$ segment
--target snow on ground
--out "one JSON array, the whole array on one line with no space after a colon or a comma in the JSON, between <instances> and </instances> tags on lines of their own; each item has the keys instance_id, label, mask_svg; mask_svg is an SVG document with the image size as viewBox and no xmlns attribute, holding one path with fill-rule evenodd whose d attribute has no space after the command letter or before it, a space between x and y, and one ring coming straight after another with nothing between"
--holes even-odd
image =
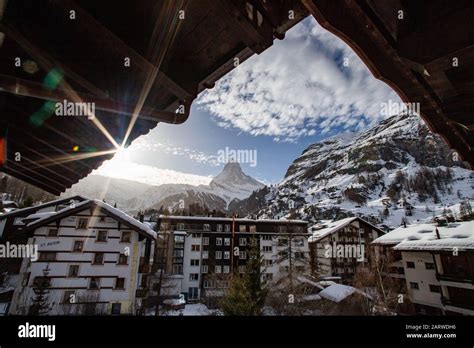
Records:
<instances>
[{"instance_id":1,"label":"snow on ground","mask_svg":"<svg viewBox=\"0 0 474 348\"><path fill-rule=\"evenodd\" d=\"M207 308L208 307L203 304L199 303L195 304L186 304L184 309L180 310L172 310L168 311L163 314L165 316L205 316L222 315L222 313L218 310L211 310Z\"/></svg>"}]
</instances>

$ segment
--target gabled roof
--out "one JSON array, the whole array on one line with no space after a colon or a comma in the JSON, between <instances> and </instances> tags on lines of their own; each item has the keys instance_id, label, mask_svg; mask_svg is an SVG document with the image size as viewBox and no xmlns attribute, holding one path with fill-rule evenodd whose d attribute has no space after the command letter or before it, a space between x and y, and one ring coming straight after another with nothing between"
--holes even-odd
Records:
<instances>
[{"instance_id":1,"label":"gabled roof","mask_svg":"<svg viewBox=\"0 0 474 348\"><path fill-rule=\"evenodd\" d=\"M85 197L80 195L76 195L71 197L63 198L51 201L38 205L15 210L11 212L4 214L0 215L0 220L7 218L18 216L26 216L41 209L52 206L68 203L72 200L77 201L84 201L89 199Z\"/></svg>"},{"instance_id":2,"label":"gabled roof","mask_svg":"<svg viewBox=\"0 0 474 348\"><path fill-rule=\"evenodd\" d=\"M371 224L365 220L359 217L350 217L331 222L324 228L315 231L309 239L309 242L314 242L318 241L327 236L338 231L342 228L348 225L357 220L365 223L369 225L374 229L382 233L385 233L381 229Z\"/></svg>"},{"instance_id":3,"label":"gabled roof","mask_svg":"<svg viewBox=\"0 0 474 348\"><path fill-rule=\"evenodd\" d=\"M33 230L48 224L52 222L88 209L98 208L107 215L117 220L146 237L156 239L156 232L151 229L149 225L141 222L126 214L120 210L110 205L99 200L87 200L77 204L74 206L69 206L66 208L59 211L52 215L47 215L39 219L29 223L26 227L26 230Z\"/></svg>"}]
</instances>

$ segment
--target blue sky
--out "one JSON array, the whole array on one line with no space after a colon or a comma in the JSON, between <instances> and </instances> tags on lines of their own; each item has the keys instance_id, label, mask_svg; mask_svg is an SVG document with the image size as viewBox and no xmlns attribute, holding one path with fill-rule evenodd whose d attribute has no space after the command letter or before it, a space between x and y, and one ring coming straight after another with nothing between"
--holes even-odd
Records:
<instances>
[{"instance_id":1,"label":"blue sky","mask_svg":"<svg viewBox=\"0 0 474 348\"><path fill-rule=\"evenodd\" d=\"M381 120L381 103L399 100L398 96L384 83L375 79L361 61L345 43L319 26L313 18L308 18L288 32L284 41L275 40L274 45L260 55L254 55L216 83L215 87L200 94L194 103L188 121L182 125L160 124L148 134L135 140L129 148L124 150L102 166L96 173L156 184L174 182L178 183L205 184L222 169L223 164L217 161L219 150L256 150L257 158L255 167L242 162L242 167L246 173L265 183L276 183L282 179L289 165L310 144L338 133L354 131L358 132Z\"/></svg>"}]
</instances>

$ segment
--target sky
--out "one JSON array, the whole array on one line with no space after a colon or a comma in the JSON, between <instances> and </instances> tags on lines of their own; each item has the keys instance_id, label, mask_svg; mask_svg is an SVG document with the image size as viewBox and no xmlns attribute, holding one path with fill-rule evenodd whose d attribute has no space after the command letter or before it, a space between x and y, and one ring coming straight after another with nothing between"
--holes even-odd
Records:
<instances>
[{"instance_id":1,"label":"sky","mask_svg":"<svg viewBox=\"0 0 474 348\"><path fill-rule=\"evenodd\" d=\"M136 139L127 149L123 149L93 173L143 182L154 185L169 183L206 184L219 173L227 160L237 160L247 174L266 184L278 183L284 176L289 166L309 145L340 133L363 131L386 117L381 113L382 103L401 102L393 90L384 83L374 78L368 69L353 51L342 40L323 29L312 17L306 19L287 32L285 40L275 40L274 45L259 55L254 55L218 81L213 89L203 91L194 102L189 119L182 125L159 124L149 133Z\"/></svg>"}]
</instances>

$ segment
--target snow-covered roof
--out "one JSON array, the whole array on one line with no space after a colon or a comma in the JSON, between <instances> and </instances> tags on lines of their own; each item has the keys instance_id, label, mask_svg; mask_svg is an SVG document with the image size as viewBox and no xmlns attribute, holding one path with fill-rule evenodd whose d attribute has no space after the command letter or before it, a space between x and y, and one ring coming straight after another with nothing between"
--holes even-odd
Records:
<instances>
[{"instance_id":1,"label":"snow-covered roof","mask_svg":"<svg viewBox=\"0 0 474 348\"><path fill-rule=\"evenodd\" d=\"M69 206L52 214L49 214L39 218L39 219L32 222L27 225L28 228L36 228L45 223L55 219L56 215L60 218L67 216L69 212L71 213L84 210L80 208L86 209L92 204L104 210L112 216L117 217L126 224L139 230L142 231L151 237L156 239L156 233L148 224L142 223L134 218L128 215L122 211L110 205L99 200L93 199L95 200L86 200L81 202L74 205Z\"/></svg>"},{"instance_id":2,"label":"snow-covered roof","mask_svg":"<svg viewBox=\"0 0 474 348\"><path fill-rule=\"evenodd\" d=\"M83 201L87 200L89 199L85 197L80 195L76 195L74 196L65 198L61 198L34 206L17 209L8 213L4 214L0 217L2 219L7 218L11 216L15 216L20 215L23 213L26 213L30 211L36 211L43 208L56 205L63 204L72 200L78 201L76 200Z\"/></svg>"},{"instance_id":3,"label":"snow-covered roof","mask_svg":"<svg viewBox=\"0 0 474 348\"><path fill-rule=\"evenodd\" d=\"M431 235L432 237L432 231L433 233L436 227L432 224L415 224L411 225L407 225L407 227L401 227L397 228L374 240L371 244L386 245L394 245L399 243L408 238L413 238L422 239L426 238Z\"/></svg>"},{"instance_id":4,"label":"snow-covered roof","mask_svg":"<svg viewBox=\"0 0 474 348\"><path fill-rule=\"evenodd\" d=\"M204 221L202 220L211 221L226 221L230 222L234 219L225 217L216 217L194 216L182 216L164 215L160 215L159 218L166 220L187 220ZM262 223L260 222L269 223L302 223L307 224L308 222L303 220L283 219L257 219L239 218L235 218L235 222L255 222Z\"/></svg>"},{"instance_id":5,"label":"snow-covered roof","mask_svg":"<svg viewBox=\"0 0 474 348\"><path fill-rule=\"evenodd\" d=\"M430 251L437 250L442 251L444 250L451 251L455 248L460 251L474 249L474 221L467 221L465 222L457 222L448 224L448 226L442 226L438 227L431 225L425 225L419 229L409 228L414 232L410 233L405 232L406 236L401 242L394 247L395 250L425 250ZM390 234L394 232L398 234L403 234L400 230L405 228L401 227L389 233ZM435 231L437 227L440 237L440 239L438 239Z\"/></svg>"},{"instance_id":6,"label":"snow-covered roof","mask_svg":"<svg viewBox=\"0 0 474 348\"><path fill-rule=\"evenodd\" d=\"M339 230L339 229L348 225L359 218L355 217L350 217L348 218L347 218L327 223L327 227L314 231L311 237L309 238L309 242L314 242L319 240Z\"/></svg>"},{"instance_id":7,"label":"snow-covered roof","mask_svg":"<svg viewBox=\"0 0 474 348\"><path fill-rule=\"evenodd\" d=\"M43 212L31 214L24 218L27 220L38 219L51 216L52 215L56 214L56 212L54 211L50 212Z\"/></svg>"},{"instance_id":8,"label":"snow-covered roof","mask_svg":"<svg viewBox=\"0 0 474 348\"><path fill-rule=\"evenodd\" d=\"M332 284L318 293L319 296L321 297L332 301L338 303L354 293L357 289L353 287L341 284Z\"/></svg>"}]
</instances>

